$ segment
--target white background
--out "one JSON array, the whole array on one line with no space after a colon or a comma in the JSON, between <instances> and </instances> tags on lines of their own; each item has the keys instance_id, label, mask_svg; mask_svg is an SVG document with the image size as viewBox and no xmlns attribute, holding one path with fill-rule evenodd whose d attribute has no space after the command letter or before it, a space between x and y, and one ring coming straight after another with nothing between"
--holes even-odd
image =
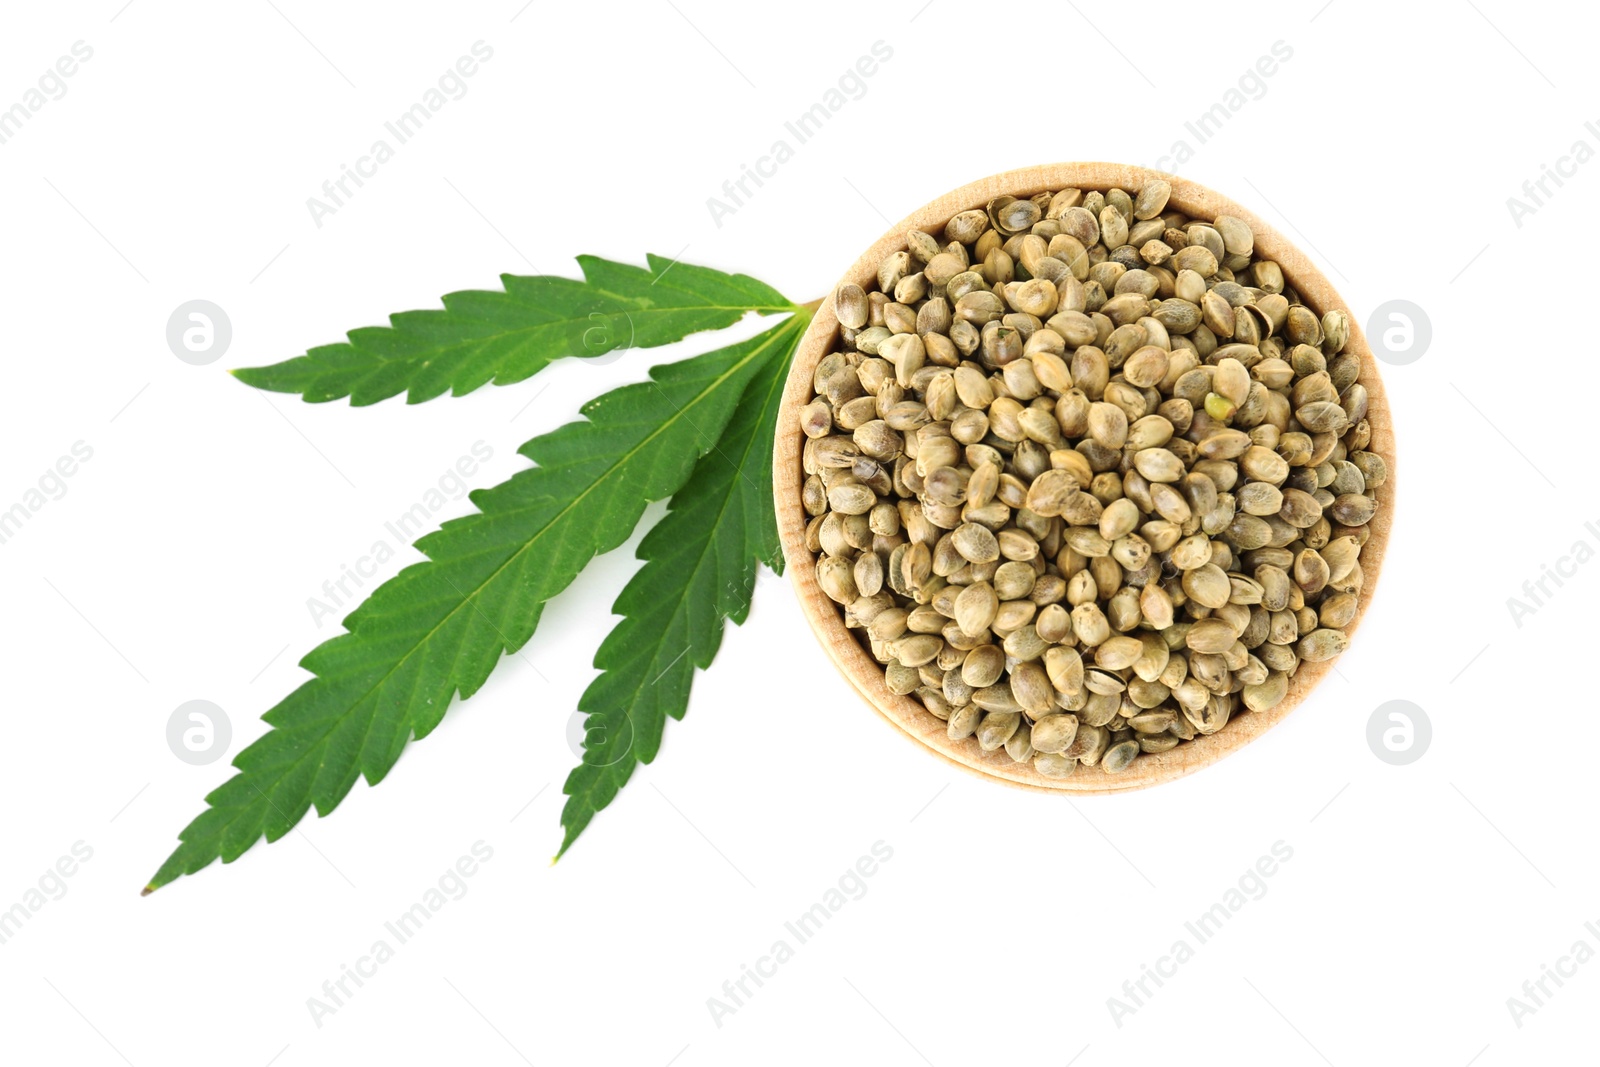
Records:
<instances>
[{"instance_id":1,"label":"white background","mask_svg":"<svg viewBox=\"0 0 1600 1067\"><path fill-rule=\"evenodd\" d=\"M576 1063L1058 1063L1590 1063L1600 964L1585 965L1518 1028L1505 1002L1600 920L1592 840L1592 602L1600 566L1585 565L1518 627L1505 602L1581 539L1600 547L1593 483L1585 230L1600 165L1585 166L1519 227L1504 203L1598 120L1589 18L1572 5L1296 1L1220 12L1185 4L984 6L940 0L797 5L774 14L703 0L616 5L215 3L107 0L11 10L0 44L0 108L12 104L79 39L94 55L0 152L5 374L0 509L11 506L80 439L94 455L0 552L7 701L0 761L0 910L17 902L79 840L94 855L0 952L0 1059L84 1064ZM783 580L769 576L662 749L556 868L561 783L573 761L567 727L637 541L599 561L550 607L532 643L403 759L377 794L360 784L334 816L141 900L138 891L229 768L180 763L166 747L166 720L184 700L214 700L233 721L232 755L262 731L257 717L304 678L297 659L337 630L305 606L478 440L494 452L473 483L489 486L523 466L515 447L656 362L710 347L706 338L596 366L567 360L525 384L422 405L314 406L244 388L225 369L275 362L458 289L493 287L499 273L574 273L579 252L641 262L647 251L756 275L800 302L818 296L890 222L955 185L1015 166L1067 158L1158 164L1180 138L1196 150L1177 170L1251 206L1312 254L1362 320L1387 299L1414 300L1432 320L1432 347L1411 365L1384 367L1399 437L1399 514L1378 597L1340 671L1278 728L1219 766L1150 792L1069 802L1006 789L947 770L878 721L826 664ZM316 227L305 202L481 38L494 59L343 208ZM881 39L894 57L752 200L717 227L705 204ZM494 851L467 888L319 1027L306 1004L480 839ZM894 851L856 899L719 1028L706 1006L880 840ZM1278 840L1294 853L1229 924L1118 1027L1106 1002L1153 963ZM195 297L217 302L234 326L226 357L204 368L179 362L164 341L168 314ZM1367 718L1391 699L1413 700L1432 718L1432 747L1411 766L1389 767L1367 748ZM1279 39L1294 53L1213 140L1198 146L1182 125L1212 106Z\"/></svg>"}]
</instances>

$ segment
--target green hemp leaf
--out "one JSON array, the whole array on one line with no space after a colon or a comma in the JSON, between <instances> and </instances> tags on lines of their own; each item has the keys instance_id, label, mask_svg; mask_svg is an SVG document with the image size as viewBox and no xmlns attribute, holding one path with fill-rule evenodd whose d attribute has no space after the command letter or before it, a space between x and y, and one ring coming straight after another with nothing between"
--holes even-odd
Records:
<instances>
[{"instance_id":1,"label":"green hemp leaf","mask_svg":"<svg viewBox=\"0 0 1600 1067\"><path fill-rule=\"evenodd\" d=\"M391 328L352 331L349 344L328 346L274 366L237 373L247 383L323 401L349 395L353 404L371 403L408 389L410 402L525 379L556 358L675 341L692 332L729 325L750 312L788 316L752 338L651 370L648 380L609 391L582 407L583 418L526 442L518 451L536 465L470 497L478 513L451 520L415 544L426 557L381 585L344 620L345 631L312 650L300 664L314 675L262 716L271 729L235 757L236 775L205 797L208 807L179 834L181 843L150 880L145 892L286 835L312 807L326 817L363 775L374 786L389 773L408 741L425 737L439 724L455 694L465 700L480 688L503 655L516 652L534 635L544 604L567 587L593 558L626 542L649 502L671 497L668 514L639 546L644 565L616 603L624 617L595 656L602 672L581 700L592 726L611 725L567 783L564 851L597 811L611 801L637 763L655 758L667 714L683 717L693 669L708 667L720 641L723 618L745 619L758 561L780 569L770 474L775 410L791 355L811 314L754 279L649 257L650 270L584 257L585 280L506 276L504 293L459 293L445 298L446 310L396 314Z\"/></svg>"}]
</instances>

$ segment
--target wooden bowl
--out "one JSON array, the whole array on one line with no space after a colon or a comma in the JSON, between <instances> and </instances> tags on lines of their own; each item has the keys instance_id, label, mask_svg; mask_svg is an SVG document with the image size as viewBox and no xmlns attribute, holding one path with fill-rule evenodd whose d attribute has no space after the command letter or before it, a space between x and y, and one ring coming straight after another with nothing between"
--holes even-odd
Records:
<instances>
[{"instance_id":1,"label":"wooden bowl","mask_svg":"<svg viewBox=\"0 0 1600 1067\"><path fill-rule=\"evenodd\" d=\"M1184 776L1235 751L1283 719L1306 698L1337 661L1302 664L1279 705L1264 712L1238 711L1220 732L1182 743L1166 753L1141 755L1127 770L1115 775L1087 766L1065 780L1044 777L1030 763L1015 764L1003 750L984 754L974 737L951 742L944 726L913 697L895 695L886 686L883 671L862 642L845 626L841 608L822 592L816 578L814 556L806 549L799 410L811 400L814 371L821 359L838 345L839 331L831 290L797 348L779 411L774 455L774 488L777 519L789 574L808 622L837 668L875 711L927 751L984 778L1036 790L1073 794L1111 793L1139 789ZM1286 281L1319 316L1333 309L1351 310L1308 257L1251 211L1197 183L1135 166L1094 162L1049 164L1001 173L961 187L916 210L864 252L838 283L853 282L869 290L875 285L877 266L885 256L904 247L904 233L915 228L938 236L950 217L1004 194L1024 198L1045 190L1121 188L1132 193L1158 178L1171 183L1170 207L1200 219L1226 214L1244 219L1253 229L1255 253L1280 264ZM1375 492L1379 507L1360 558L1365 580L1356 615L1346 632L1355 632L1374 594L1394 514L1396 464L1390 411L1378 369L1354 314L1346 349L1362 361L1359 379L1369 394L1370 449L1388 462L1388 481Z\"/></svg>"}]
</instances>

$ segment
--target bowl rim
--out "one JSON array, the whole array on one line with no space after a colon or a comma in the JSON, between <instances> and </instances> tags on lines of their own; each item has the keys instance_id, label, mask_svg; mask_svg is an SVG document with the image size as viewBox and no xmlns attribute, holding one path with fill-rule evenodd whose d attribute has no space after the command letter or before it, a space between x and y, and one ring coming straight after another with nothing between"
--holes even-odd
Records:
<instances>
[{"instance_id":1,"label":"bowl rim","mask_svg":"<svg viewBox=\"0 0 1600 1067\"><path fill-rule=\"evenodd\" d=\"M1171 183L1170 206L1202 220L1230 214L1251 225L1256 253L1278 262L1288 283L1319 316L1338 308L1350 317L1350 336L1344 350L1360 357L1359 381L1368 391L1369 450L1378 453L1388 465L1388 477L1375 493L1379 506L1360 556L1365 581L1354 618L1344 630L1353 637L1374 598L1394 517L1396 466L1392 417L1379 369L1356 317L1317 266L1281 233L1246 208L1195 181L1146 168L1110 162L1062 162L1009 170L963 185L914 210L869 247L824 296L795 351L778 412L774 448L774 504L788 575L809 625L835 667L878 715L929 753L982 778L1036 791L1074 795L1127 792L1183 777L1238 750L1282 720L1307 698L1338 660L1301 664L1282 702L1263 712L1238 711L1221 731L1180 744L1166 753L1144 754L1119 775L1087 767L1064 779L1047 778L1027 763L1013 763L1003 750L984 754L973 737L951 742L944 725L911 696L896 695L888 689L880 666L845 624L841 609L820 589L804 535L809 520L800 498L805 478L801 457L804 439L798 428L798 412L810 399L815 367L834 346L839 330L833 300L839 284L852 281L870 290L883 257L904 247L904 234L912 228L939 235L948 219L962 210L980 209L997 195L1028 197L1049 189L1137 190L1153 180Z\"/></svg>"}]
</instances>

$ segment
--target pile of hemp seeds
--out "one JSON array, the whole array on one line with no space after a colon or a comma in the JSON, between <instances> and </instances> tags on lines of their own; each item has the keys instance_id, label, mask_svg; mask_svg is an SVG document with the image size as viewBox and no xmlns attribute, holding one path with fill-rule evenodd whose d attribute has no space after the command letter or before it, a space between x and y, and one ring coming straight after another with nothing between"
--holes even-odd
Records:
<instances>
[{"instance_id":1,"label":"pile of hemp seeds","mask_svg":"<svg viewBox=\"0 0 1600 1067\"><path fill-rule=\"evenodd\" d=\"M1252 229L1239 217L1192 218L1169 207L1170 185L1154 180L1137 192L1068 190L997 199L952 217L939 236L914 230L878 267L875 287L842 284L832 298L841 333L814 373L814 399L802 409L805 531L820 586L879 663L892 693L914 696L949 732L1058 779L1084 766L1120 774L1138 760L1222 729L1232 716L1277 706L1301 663L1329 660L1345 650L1364 581L1360 558L1388 466L1373 452L1359 358L1346 351L1349 317L1337 309L1320 316L1302 302L1275 262L1255 256Z\"/></svg>"}]
</instances>

